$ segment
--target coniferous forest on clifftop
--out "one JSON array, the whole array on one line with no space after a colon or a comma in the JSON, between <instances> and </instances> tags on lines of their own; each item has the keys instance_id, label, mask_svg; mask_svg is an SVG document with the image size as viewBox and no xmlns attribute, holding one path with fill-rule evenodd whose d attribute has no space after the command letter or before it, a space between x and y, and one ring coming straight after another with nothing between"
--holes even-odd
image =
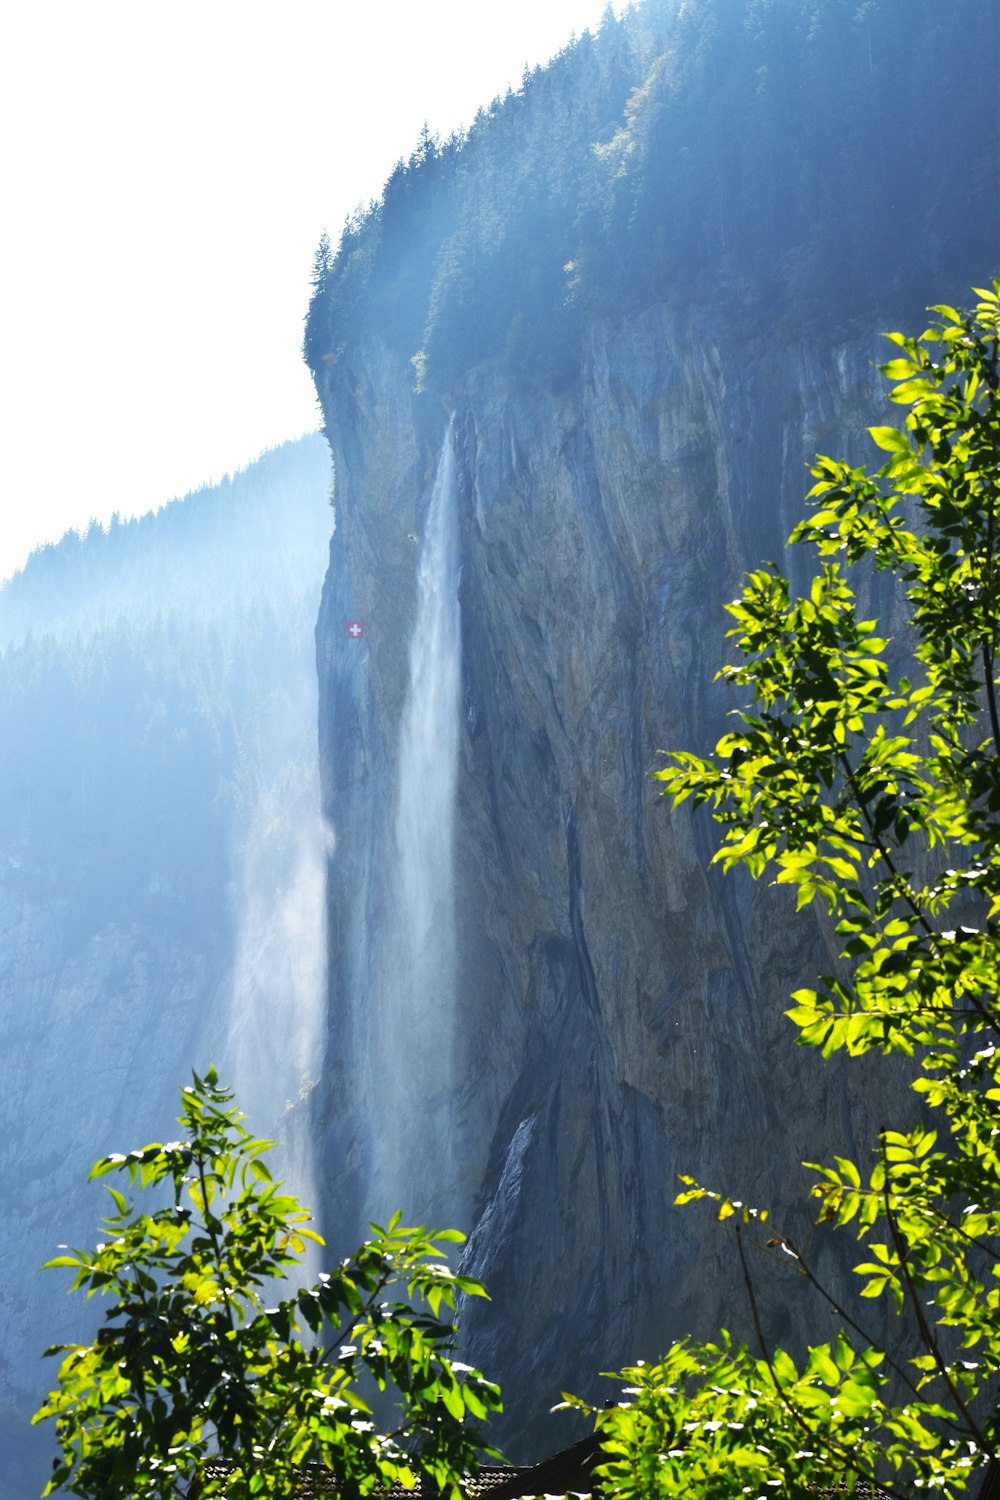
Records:
<instances>
[{"instance_id":1,"label":"coniferous forest on clifftop","mask_svg":"<svg viewBox=\"0 0 1000 1500\"><path fill-rule=\"evenodd\" d=\"M593 318L619 317L661 302L722 327L805 328L829 317L889 319L909 311L932 279L961 288L995 253L995 23L990 5L974 0L951 13L933 1L692 0L638 6L619 19L609 8L598 32L571 43L549 65L526 72L520 88L482 109L468 132L441 142L425 136L407 161L399 161L376 202L346 225L336 252L320 247L305 343L306 359L319 372L367 328L417 363L420 384L448 393L475 364L499 358L513 383L567 389L579 371L580 345Z\"/></svg>"}]
</instances>

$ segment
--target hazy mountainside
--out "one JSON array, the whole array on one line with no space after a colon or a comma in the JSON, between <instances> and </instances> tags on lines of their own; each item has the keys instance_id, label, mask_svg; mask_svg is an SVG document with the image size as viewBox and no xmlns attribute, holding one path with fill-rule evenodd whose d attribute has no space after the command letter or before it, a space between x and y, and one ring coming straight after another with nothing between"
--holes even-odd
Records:
<instances>
[{"instance_id":1,"label":"hazy mountainside","mask_svg":"<svg viewBox=\"0 0 1000 1500\"><path fill-rule=\"evenodd\" d=\"M248 609L259 600L285 600L303 574L315 569L317 538L325 542L330 529L329 516L315 500L329 485L329 458L320 436L314 435L267 452L249 468L137 519L113 518L107 531L93 521L85 534L70 531L59 542L37 548L26 567L0 587L0 648L6 648L28 635L65 638L132 619L227 617L233 603L242 600Z\"/></svg>"},{"instance_id":2,"label":"hazy mountainside","mask_svg":"<svg viewBox=\"0 0 1000 1500\"><path fill-rule=\"evenodd\" d=\"M326 852L318 811L313 627L329 544L329 454L317 435L275 450L241 473L137 521L98 527L36 552L0 593L0 1188L0 1496L39 1493L39 1454L53 1448L46 1431L27 1449L27 1418L55 1371L38 1357L46 1344L73 1337L97 1313L63 1297L57 1273L38 1270L60 1242L92 1244L104 1204L85 1176L96 1155L154 1137L174 1118L178 1085L212 1060L239 1085L241 1102L265 1133L298 1097L315 1054L319 1007L324 1004L323 867ZM300 1140L291 1165L307 1190L308 1156Z\"/></svg>"},{"instance_id":3,"label":"hazy mountainside","mask_svg":"<svg viewBox=\"0 0 1000 1500\"><path fill-rule=\"evenodd\" d=\"M334 456L337 525L318 629L322 802L336 845L329 872L330 1033L318 1114L328 1231L335 1244L390 1210L472 1229L467 1263L489 1283L493 1300L465 1317L469 1353L504 1384L513 1457L544 1441L545 1412L566 1387L600 1392L595 1372L656 1351L671 1335L746 1324L737 1265L697 1215L672 1213L675 1171L780 1207L798 1193L801 1158L845 1146L877 1124L863 1066L835 1075L792 1047L781 1013L791 989L816 972L824 937L781 897L705 873L712 842L707 820L666 814L649 779L660 745L708 747L721 731L728 702L710 683L724 649L722 607L746 565L777 554L800 511L814 451L868 460L867 425L881 420L878 329L919 323L929 301L955 300L998 269L997 7L986 0L945 7L916 0L693 0L647 4L585 36L479 117L467 138L423 143L333 252L321 245L305 342ZM785 1337L806 1333L791 1284L775 1278L768 1294Z\"/></svg>"}]
</instances>

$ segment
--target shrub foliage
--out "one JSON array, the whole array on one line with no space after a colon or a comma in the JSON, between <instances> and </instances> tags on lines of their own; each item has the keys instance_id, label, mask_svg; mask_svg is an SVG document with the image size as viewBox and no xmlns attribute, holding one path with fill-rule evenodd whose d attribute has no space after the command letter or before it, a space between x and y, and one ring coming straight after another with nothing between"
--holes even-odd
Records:
<instances>
[{"instance_id":1,"label":"shrub foliage","mask_svg":"<svg viewBox=\"0 0 1000 1500\"><path fill-rule=\"evenodd\" d=\"M305 1463L319 1463L336 1472L337 1494L349 1500L401 1483L412 1488L421 1473L457 1500L459 1476L476 1470L479 1445L476 1421L499 1409L499 1389L451 1357L456 1294L485 1295L480 1284L455 1274L441 1261L442 1244L463 1239L459 1232L402 1227L398 1215L315 1285L295 1291L289 1281L310 1242L322 1246L305 1209L272 1178L263 1158L271 1143L251 1137L213 1070L182 1091L182 1138L99 1160L91 1177L116 1174L163 1205L143 1211L112 1185L113 1212L104 1225L105 1241L93 1251L69 1250L48 1263L73 1271L72 1288L112 1298L101 1328L91 1345L56 1346L46 1353L61 1356L58 1385L34 1420L54 1420L61 1452L45 1494L60 1488L85 1497L170 1497L224 1493L228 1500L294 1494ZM388 1433L377 1431L366 1395L389 1388L399 1397L399 1425Z\"/></svg>"}]
</instances>

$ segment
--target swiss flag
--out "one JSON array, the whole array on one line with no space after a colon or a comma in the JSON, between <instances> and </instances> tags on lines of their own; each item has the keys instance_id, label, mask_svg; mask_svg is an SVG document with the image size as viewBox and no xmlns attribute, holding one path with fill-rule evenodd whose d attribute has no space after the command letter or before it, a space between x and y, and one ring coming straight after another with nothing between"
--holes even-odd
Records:
<instances>
[{"instance_id":1,"label":"swiss flag","mask_svg":"<svg viewBox=\"0 0 1000 1500\"><path fill-rule=\"evenodd\" d=\"M346 632L347 636L353 639L361 639L364 635L364 623L360 620L350 620L346 622Z\"/></svg>"}]
</instances>

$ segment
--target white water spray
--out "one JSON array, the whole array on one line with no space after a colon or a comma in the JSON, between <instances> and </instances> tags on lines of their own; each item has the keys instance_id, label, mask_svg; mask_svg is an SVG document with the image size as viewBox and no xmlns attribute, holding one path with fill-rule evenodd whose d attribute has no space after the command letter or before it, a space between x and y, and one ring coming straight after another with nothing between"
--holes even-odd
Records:
<instances>
[{"instance_id":1,"label":"white water spray","mask_svg":"<svg viewBox=\"0 0 1000 1500\"><path fill-rule=\"evenodd\" d=\"M452 1094L456 940L455 915L454 831L461 702L461 626L458 596L458 541L456 464L450 425L440 456L421 543L416 616L410 648L407 692L401 724L395 817L396 893L392 912L393 938L386 946L391 957L382 1027L383 1092L376 1108L389 1116L383 1122L384 1159L377 1164L384 1194L397 1194L390 1206L424 1217L429 1205L414 1201L415 1194L437 1200L450 1180L449 1106Z\"/></svg>"},{"instance_id":2,"label":"white water spray","mask_svg":"<svg viewBox=\"0 0 1000 1500\"><path fill-rule=\"evenodd\" d=\"M236 860L238 916L231 997L229 1058L237 1099L254 1134L274 1137L281 1146L276 1171L314 1213L320 1206L305 1099L319 1078L326 998L325 867L330 840L322 819L315 735L315 687L304 678L286 685L281 728L292 742L268 760L248 799L247 818Z\"/></svg>"}]
</instances>

